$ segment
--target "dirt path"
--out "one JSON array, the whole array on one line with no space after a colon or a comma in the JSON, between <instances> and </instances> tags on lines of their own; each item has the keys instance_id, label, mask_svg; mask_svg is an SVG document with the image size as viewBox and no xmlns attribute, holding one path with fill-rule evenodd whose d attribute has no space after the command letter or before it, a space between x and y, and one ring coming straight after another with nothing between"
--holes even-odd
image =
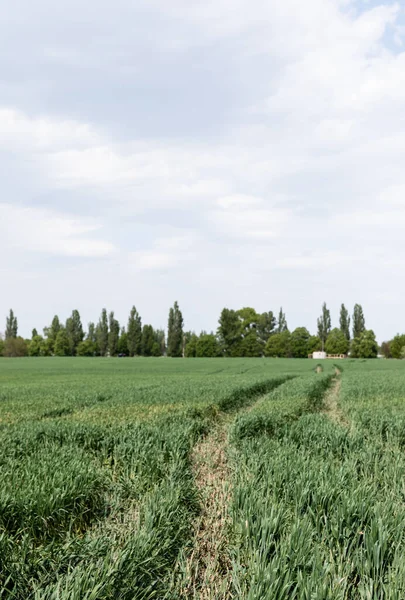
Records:
<instances>
[{"instance_id":1,"label":"dirt path","mask_svg":"<svg viewBox=\"0 0 405 600\"><path fill-rule=\"evenodd\" d=\"M332 420L341 425L349 426L349 422L339 407L338 402L339 397L341 388L341 371L337 368L335 369L336 377L333 383L325 397L324 402L324 408L321 412L326 415Z\"/></svg>"},{"instance_id":2,"label":"dirt path","mask_svg":"<svg viewBox=\"0 0 405 600\"><path fill-rule=\"evenodd\" d=\"M191 553L187 558L184 576L185 582L182 591L182 597L202 600L231 598L230 585L231 564L227 551L227 534L230 521L228 512L231 494L231 474L226 455L228 426L231 419L225 416L210 433L195 446L192 459L196 485L200 493L202 512L199 518L194 525L194 541Z\"/></svg>"}]
</instances>

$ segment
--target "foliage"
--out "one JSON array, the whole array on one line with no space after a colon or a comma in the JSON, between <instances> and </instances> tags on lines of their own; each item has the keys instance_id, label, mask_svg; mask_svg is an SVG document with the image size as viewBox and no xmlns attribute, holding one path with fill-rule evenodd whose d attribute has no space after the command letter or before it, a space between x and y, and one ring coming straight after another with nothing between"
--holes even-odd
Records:
<instances>
[{"instance_id":1,"label":"foliage","mask_svg":"<svg viewBox=\"0 0 405 600\"><path fill-rule=\"evenodd\" d=\"M341 304L340 315L339 323L341 332L343 333L347 341L350 342L350 317L347 309L344 304Z\"/></svg>"},{"instance_id":2,"label":"foliage","mask_svg":"<svg viewBox=\"0 0 405 600\"><path fill-rule=\"evenodd\" d=\"M290 341L290 347L291 353L294 358L307 358L309 353L309 348L310 334L308 330L303 327L299 327L294 330L291 334Z\"/></svg>"},{"instance_id":3,"label":"foliage","mask_svg":"<svg viewBox=\"0 0 405 600\"><path fill-rule=\"evenodd\" d=\"M6 340L12 338L17 338L18 332L18 324L17 319L12 309L10 309L9 314L6 320L5 338Z\"/></svg>"},{"instance_id":4,"label":"foliage","mask_svg":"<svg viewBox=\"0 0 405 600\"><path fill-rule=\"evenodd\" d=\"M100 356L106 356L108 348L108 333L109 335L108 327L108 323L107 310L103 307L99 321L96 328L96 332L97 344Z\"/></svg>"},{"instance_id":5,"label":"foliage","mask_svg":"<svg viewBox=\"0 0 405 600\"><path fill-rule=\"evenodd\" d=\"M142 323L141 318L134 305L130 312L127 328L128 344L128 350L131 357L141 354L142 342Z\"/></svg>"},{"instance_id":6,"label":"foliage","mask_svg":"<svg viewBox=\"0 0 405 600\"><path fill-rule=\"evenodd\" d=\"M291 356L291 335L288 330L285 330L281 333L277 333L271 336L268 341L265 348L265 355L269 357L281 357L286 358Z\"/></svg>"},{"instance_id":7,"label":"foliage","mask_svg":"<svg viewBox=\"0 0 405 600\"><path fill-rule=\"evenodd\" d=\"M288 331L288 327L285 313L283 311L282 307L280 307L279 313L277 321L277 325L276 332L280 334L284 332L284 331Z\"/></svg>"},{"instance_id":8,"label":"foliage","mask_svg":"<svg viewBox=\"0 0 405 600\"><path fill-rule=\"evenodd\" d=\"M54 352L56 356L66 356L70 354L70 349L69 340L65 328L61 328L56 337L54 348Z\"/></svg>"},{"instance_id":9,"label":"foliage","mask_svg":"<svg viewBox=\"0 0 405 600\"><path fill-rule=\"evenodd\" d=\"M335 328L330 332L326 341L325 349L328 354L347 354L349 347L349 342L344 332L341 329Z\"/></svg>"},{"instance_id":10,"label":"foliage","mask_svg":"<svg viewBox=\"0 0 405 600\"><path fill-rule=\"evenodd\" d=\"M3 352L3 356L8 357L22 357L27 356L28 352L28 347L26 341L21 337L9 337L4 340Z\"/></svg>"},{"instance_id":11,"label":"foliage","mask_svg":"<svg viewBox=\"0 0 405 600\"><path fill-rule=\"evenodd\" d=\"M371 330L364 330L362 334L358 337L354 338L351 345L351 356L354 358L376 358L378 354L378 345L375 336L374 332Z\"/></svg>"},{"instance_id":12,"label":"foliage","mask_svg":"<svg viewBox=\"0 0 405 600\"><path fill-rule=\"evenodd\" d=\"M220 355L220 350L219 345L216 338L214 334L206 334L202 335L197 339L195 347L195 356L199 358L206 357L208 358L217 357Z\"/></svg>"},{"instance_id":13,"label":"foliage","mask_svg":"<svg viewBox=\"0 0 405 600\"><path fill-rule=\"evenodd\" d=\"M109 315L109 325L108 344L108 348L110 356L115 356L118 352L118 343L119 339L120 329L119 323L117 319L115 319L113 310Z\"/></svg>"},{"instance_id":14,"label":"foliage","mask_svg":"<svg viewBox=\"0 0 405 600\"><path fill-rule=\"evenodd\" d=\"M353 338L358 338L362 335L365 330L365 320L362 306L358 304L355 304L354 309L352 322L353 324Z\"/></svg>"},{"instance_id":15,"label":"foliage","mask_svg":"<svg viewBox=\"0 0 405 600\"><path fill-rule=\"evenodd\" d=\"M65 329L68 341L69 349L69 354L72 356L75 356L78 344L82 341L84 337L84 333L80 317L78 310L73 310L71 317L67 319Z\"/></svg>"},{"instance_id":16,"label":"foliage","mask_svg":"<svg viewBox=\"0 0 405 600\"><path fill-rule=\"evenodd\" d=\"M317 319L317 326L318 336L322 343L322 349L323 351L328 336L331 330L331 319L330 312L327 308L325 301L322 307L322 312L321 316Z\"/></svg>"},{"instance_id":17,"label":"foliage","mask_svg":"<svg viewBox=\"0 0 405 600\"><path fill-rule=\"evenodd\" d=\"M398 359L398 358L402 358L402 351L405 346L405 334L397 334L390 343L389 345L390 353L392 357Z\"/></svg>"},{"instance_id":18,"label":"foliage","mask_svg":"<svg viewBox=\"0 0 405 600\"><path fill-rule=\"evenodd\" d=\"M167 356L171 357L181 357L183 354L183 317L176 300L173 307L169 310L168 329Z\"/></svg>"}]
</instances>

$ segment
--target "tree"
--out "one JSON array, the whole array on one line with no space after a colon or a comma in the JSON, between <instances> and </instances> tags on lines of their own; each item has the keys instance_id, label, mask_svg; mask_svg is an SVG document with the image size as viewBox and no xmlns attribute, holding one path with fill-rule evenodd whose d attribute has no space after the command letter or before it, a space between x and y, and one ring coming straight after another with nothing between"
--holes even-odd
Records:
<instances>
[{"instance_id":1,"label":"tree","mask_svg":"<svg viewBox=\"0 0 405 600\"><path fill-rule=\"evenodd\" d=\"M237 312L231 309L224 308L221 313L219 320L219 326L217 331L220 347L225 356L238 356L238 346L241 340L242 335L241 326L241 322Z\"/></svg>"},{"instance_id":2,"label":"tree","mask_svg":"<svg viewBox=\"0 0 405 600\"><path fill-rule=\"evenodd\" d=\"M199 339L197 335L194 333L192 333L189 338L187 343L185 347L185 357L190 358L195 358L197 355L197 344Z\"/></svg>"},{"instance_id":3,"label":"tree","mask_svg":"<svg viewBox=\"0 0 405 600\"><path fill-rule=\"evenodd\" d=\"M288 330L288 324L287 326L286 316L282 309L282 307L280 307L280 309L277 321L277 327L276 332L279 333L283 333L283 332Z\"/></svg>"},{"instance_id":4,"label":"tree","mask_svg":"<svg viewBox=\"0 0 405 600\"><path fill-rule=\"evenodd\" d=\"M159 346L159 356L161 356L165 355L166 351L165 335L165 331L162 329L156 329L154 333L156 342Z\"/></svg>"},{"instance_id":5,"label":"tree","mask_svg":"<svg viewBox=\"0 0 405 600\"><path fill-rule=\"evenodd\" d=\"M273 357L291 357L291 333L287 330L282 331L284 332L273 334L269 339L266 345L265 352L266 356Z\"/></svg>"},{"instance_id":6,"label":"tree","mask_svg":"<svg viewBox=\"0 0 405 600\"><path fill-rule=\"evenodd\" d=\"M237 347L237 356L244 357L258 357L263 356L265 347L261 341L258 337L256 332L257 331L253 330L244 335Z\"/></svg>"},{"instance_id":7,"label":"tree","mask_svg":"<svg viewBox=\"0 0 405 600\"><path fill-rule=\"evenodd\" d=\"M28 346L28 355L33 357L37 357L42 355L43 349L43 345L44 341L43 337L37 334L33 335L31 340Z\"/></svg>"},{"instance_id":8,"label":"tree","mask_svg":"<svg viewBox=\"0 0 405 600\"><path fill-rule=\"evenodd\" d=\"M113 310L109 315L109 326L108 343L108 347L110 356L115 356L118 351L118 343L120 331L119 321L115 319Z\"/></svg>"},{"instance_id":9,"label":"tree","mask_svg":"<svg viewBox=\"0 0 405 600\"><path fill-rule=\"evenodd\" d=\"M218 357L220 354L220 348L217 340L214 334L204 334L197 338L196 347L196 357Z\"/></svg>"},{"instance_id":10,"label":"tree","mask_svg":"<svg viewBox=\"0 0 405 600\"><path fill-rule=\"evenodd\" d=\"M355 303L353 314L353 338L359 338L365 330L365 320L363 310L361 305Z\"/></svg>"},{"instance_id":11,"label":"tree","mask_svg":"<svg viewBox=\"0 0 405 600\"><path fill-rule=\"evenodd\" d=\"M17 338L18 330L18 325L17 318L16 318L12 309L10 309L9 315L6 320L6 324L5 337L6 340L12 338Z\"/></svg>"},{"instance_id":12,"label":"tree","mask_svg":"<svg viewBox=\"0 0 405 600\"><path fill-rule=\"evenodd\" d=\"M142 345L141 347L143 356L148 357L153 356L155 340L153 326L144 324L142 331Z\"/></svg>"},{"instance_id":13,"label":"tree","mask_svg":"<svg viewBox=\"0 0 405 600\"><path fill-rule=\"evenodd\" d=\"M344 335L348 342L350 342L350 317L348 311L343 303L342 305L341 303L340 316L339 322L340 326L340 329Z\"/></svg>"},{"instance_id":14,"label":"tree","mask_svg":"<svg viewBox=\"0 0 405 600\"><path fill-rule=\"evenodd\" d=\"M302 327L297 327L291 334L290 341L290 345L291 353L294 358L307 358L309 353L309 341L311 336L309 332L306 328Z\"/></svg>"},{"instance_id":15,"label":"tree","mask_svg":"<svg viewBox=\"0 0 405 600\"><path fill-rule=\"evenodd\" d=\"M134 305L130 312L127 328L128 344L128 350L131 357L141 354L142 348L142 323L141 318Z\"/></svg>"},{"instance_id":16,"label":"tree","mask_svg":"<svg viewBox=\"0 0 405 600\"><path fill-rule=\"evenodd\" d=\"M50 353L54 353L54 348L57 335L62 327L58 316L56 314L53 319L50 327L46 327L43 329L44 335L47 340L47 345Z\"/></svg>"},{"instance_id":17,"label":"tree","mask_svg":"<svg viewBox=\"0 0 405 600\"><path fill-rule=\"evenodd\" d=\"M365 330L358 339L359 340L358 353L358 358L376 358L378 354L378 345L375 336L374 332L371 330Z\"/></svg>"},{"instance_id":18,"label":"tree","mask_svg":"<svg viewBox=\"0 0 405 600\"><path fill-rule=\"evenodd\" d=\"M94 323L93 322L89 322L88 325L88 330L86 338L87 341L90 341L96 345L97 343L96 327Z\"/></svg>"},{"instance_id":19,"label":"tree","mask_svg":"<svg viewBox=\"0 0 405 600\"><path fill-rule=\"evenodd\" d=\"M391 349L391 342L384 341L381 345L380 351L383 356L388 359L388 358L392 358Z\"/></svg>"},{"instance_id":20,"label":"tree","mask_svg":"<svg viewBox=\"0 0 405 600\"><path fill-rule=\"evenodd\" d=\"M107 352L108 346L108 326L107 309L103 308L96 330L97 344L99 352L101 356L105 356Z\"/></svg>"},{"instance_id":21,"label":"tree","mask_svg":"<svg viewBox=\"0 0 405 600\"><path fill-rule=\"evenodd\" d=\"M338 328L333 328L329 334L325 345L325 349L328 354L347 354L350 345L348 340L345 334L342 330Z\"/></svg>"},{"instance_id":22,"label":"tree","mask_svg":"<svg viewBox=\"0 0 405 600\"><path fill-rule=\"evenodd\" d=\"M309 337L308 346L308 354L312 354L314 352L321 351L322 349L322 343L319 337L314 335L313 335Z\"/></svg>"},{"instance_id":23,"label":"tree","mask_svg":"<svg viewBox=\"0 0 405 600\"><path fill-rule=\"evenodd\" d=\"M32 331L31 339L32 339L37 336L38 336L38 332L36 328L35 327Z\"/></svg>"},{"instance_id":24,"label":"tree","mask_svg":"<svg viewBox=\"0 0 405 600\"><path fill-rule=\"evenodd\" d=\"M87 338L86 340L80 342L77 347L76 354L78 356L95 356L97 351L97 346L95 342L90 339Z\"/></svg>"},{"instance_id":25,"label":"tree","mask_svg":"<svg viewBox=\"0 0 405 600\"><path fill-rule=\"evenodd\" d=\"M80 317L79 311L75 309L72 313L71 317L67 319L65 329L69 344L69 354L74 357L78 344L82 341L84 337L84 333Z\"/></svg>"},{"instance_id":26,"label":"tree","mask_svg":"<svg viewBox=\"0 0 405 600\"><path fill-rule=\"evenodd\" d=\"M169 311L168 328L168 333L167 354L171 357L181 357L183 354L183 318L177 300Z\"/></svg>"},{"instance_id":27,"label":"tree","mask_svg":"<svg viewBox=\"0 0 405 600\"><path fill-rule=\"evenodd\" d=\"M389 344L391 356L396 359L402 358L402 350L405 346L405 334L397 334Z\"/></svg>"},{"instance_id":28,"label":"tree","mask_svg":"<svg viewBox=\"0 0 405 600\"><path fill-rule=\"evenodd\" d=\"M69 355L70 351L70 346L69 341L66 330L63 327L58 333L56 337L54 351L55 356L65 356Z\"/></svg>"},{"instance_id":29,"label":"tree","mask_svg":"<svg viewBox=\"0 0 405 600\"><path fill-rule=\"evenodd\" d=\"M128 353L128 336L126 332L125 327L122 327L120 334L120 336L118 342L118 353L127 355Z\"/></svg>"},{"instance_id":30,"label":"tree","mask_svg":"<svg viewBox=\"0 0 405 600\"><path fill-rule=\"evenodd\" d=\"M265 345L270 336L275 332L276 323L276 319L272 311L262 313L259 317L257 324L257 334L261 342Z\"/></svg>"},{"instance_id":31,"label":"tree","mask_svg":"<svg viewBox=\"0 0 405 600\"><path fill-rule=\"evenodd\" d=\"M21 337L7 337L4 342L3 356L8 357L23 357L27 355L28 349L26 341Z\"/></svg>"},{"instance_id":32,"label":"tree","mask_svg":"<svg viewBox=\"0 0 405 600\"><path fill-rule=\"evenodd\" d=\"M322 343L322 350L324 350L325 343L331 329L331 321L330 312L327 308L325 301L322 307L322 315L318 318L317 322L318 336Z\"/></svg>"}]
</instances>

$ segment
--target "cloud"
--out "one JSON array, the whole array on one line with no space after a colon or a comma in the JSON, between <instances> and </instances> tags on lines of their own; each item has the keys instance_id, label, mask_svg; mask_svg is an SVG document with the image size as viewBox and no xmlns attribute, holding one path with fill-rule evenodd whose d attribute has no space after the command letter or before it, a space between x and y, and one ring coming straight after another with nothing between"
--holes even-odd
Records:
<instances>
[{"instance_id":1,"label":"cloud","mask_svg":"<svg viewBox=\"0 0 405 600\"><path fill-rule=\"evenodd\" d=\"M309 0L304 9L298 0L270 3L266 0L146 1L119 0L113 11L107 0L83 6L39 0L34 7L25 0L17 6L11 5L0 14L0 32L6 52L0 60L2 70L0 118L0 174L3 182L0 233L0 251L13 249L9 267L1 276L18 301L19 280L33 273L41 280L53 273L55 302L77 304L77 296L90 311L94 289L117 309L128 299L138 295L150 322L165 320L159 304L177 298L195 321L190 327L210 329L224 303L263 305L263 310L282 304L290 311L289 323L299 323L303 314L311 328L322 300L362 302L377 332L391 331L393 318L399 323L403 311L399 301L386 317L380 307L381 289L395 290L395 298L402 298L405 289L397 277L398 259L405 251L403 229L405 128L405 53L403 49L404 14L399 3L367 3L350 0ZM39 297L35 309L42 320L45 312ZM13 55L13 67L3 58ZM80 27L74 18L80 8Z\"/></svg>"},{"instance_id":2,"label":"cloud","mask_svg":"<svg viewBox=\"0 0 405 600\"><path fill-rule=\"evenodd\" d=\"M60 255L69 257L96 258L108 256L114 251L114 245L106 241L91 238L90 234L101 229L100 225L77 219L67 214L62 214L35 208L24 208L2 203L0 207L0 234L2 246L9 252L16 250L27 252L37 252L52 255Z\"/></svg>"}]
</instances>

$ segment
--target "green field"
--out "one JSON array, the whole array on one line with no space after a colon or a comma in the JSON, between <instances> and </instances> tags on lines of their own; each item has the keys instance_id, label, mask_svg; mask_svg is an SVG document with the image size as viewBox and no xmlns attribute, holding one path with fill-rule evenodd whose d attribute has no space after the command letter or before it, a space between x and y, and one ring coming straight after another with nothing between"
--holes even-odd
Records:
<instances>
[{"instance_id":1,"label":"green field","mask_svg":"<svg viewBox=\"0 0 405 600\"><path fill-rule=\"evenodd\" d=\"M326 361L318 369L315 361L284 359L126 359L37 358L0 360L0 598L46 600L221 598L323 600L405 598L405 363L401 361Z\"/></svg>"}]
</instances>

